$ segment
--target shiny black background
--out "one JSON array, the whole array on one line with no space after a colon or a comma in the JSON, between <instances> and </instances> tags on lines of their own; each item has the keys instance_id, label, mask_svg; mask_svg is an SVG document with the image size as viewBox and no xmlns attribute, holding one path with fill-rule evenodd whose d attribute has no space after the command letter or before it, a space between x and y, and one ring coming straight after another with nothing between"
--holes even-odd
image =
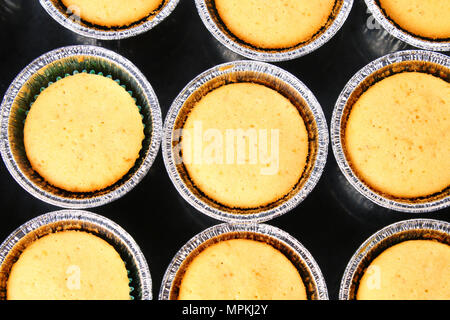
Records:
<instances>
[{"instance_id":1,"label":"shiny black background","mask_svg":"<svg viewBox=\"0 0 450 320\"><path fill-rule=\"evenodd\" d=\"M95 45L110 49L129 59L142 71L156 91L164 118L173 100L187 83L200 73L220 63L244 59L226 48L213 38L202 23L196 11L194 0L181 0L174 12L163 22L148 32L133 38L117 41L101 41L80 36L59 25L43 10L37 0L0 0L0 94L3 95L14 78L25 66L40 55L59 47L76 44ZM331 299L337 299L341 277L350 258L363 241L382 227L397 221L421 217L450 221L449 217L450 209L424 214L410 214L394 212L375 205L358 194L346 180L338 168L330 147L327 164L320 182L310 195L294 210L267 223L283 229L299 240L311 253L318 263L325 277ZM89 210L107 217L118 223L134 237L147 259L152 277L154 298L158 297L162 277L173 256L189 239L206 228L221 222L208 218L191 207L178 195L166 172L160 152L146 178L134 189L122 198L110 204ZM371 61L388 53L413 48L395 39L377 26L362 0L356 0L346 23L333 39L316 51L304 57L276 64L294 74L310 88L321 104L329 126L334 105L339 94L352 75ZM32 197L13 180L3 163L0 163L0 242L4 240L12 231L33 217L59 209Z\"/></svg>"}]
</instances>

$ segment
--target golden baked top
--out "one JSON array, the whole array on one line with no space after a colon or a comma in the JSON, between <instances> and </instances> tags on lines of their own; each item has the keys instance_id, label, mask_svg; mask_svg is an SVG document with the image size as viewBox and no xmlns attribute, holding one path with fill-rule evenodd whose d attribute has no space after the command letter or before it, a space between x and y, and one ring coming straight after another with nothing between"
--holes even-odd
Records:
<instances>
[{"instance_id":1,"label":"golden baked top","mask_svg":"<svg viewBox=\"0 0 450 320\"><path fill-rule=\"evenodd\" d=\"M450 299L450 247L445 244L430 240L409 240L390 247L374 259L360 281L357 293L357 299L364 300L446 300Z\"/></svg>"},{"instance_id":2,"label":"golden baked top","mask_svg":"<svg viewBox=\"0 0 450 320\"><path fill-rule=\"evenodd\" d=\"M75 192L86 192L99 190L113 184L121 178L133 167L141 149L144 136L142 119L136 104L130 94L113 80L99 75L80 73L62 79L52 84L41 92L32 106L26 119L24 130L24 143L27 156L34 170L38 172L47 182L62 189Z\"/></svg>"},{"instance_id":3,"label":"golden baked top","mask_svg":"<svg viewBox=\"0 0 450 320\"><path fill-rule=\"evenodd\" d=\"M402 28L407 31L416 35L433 39L446 39L450 38L450 1L446 0L380 0L380 5L391 19Z\"/></svg>"},{"instance_id":4,"label":"golden baked top","mask_svg":"<svg viewBox=\"0 0 450 320\"><path fill-rule=\"evenodd\" d=\"M73 231L63 231L47 235L31 243L22 253L12 267L7 283L7 299L14 300L130 300L130 293L128 275L123 261L115 249L104 240L87 232Z\"/></svg>"},{"instance_id":5,"label":"golden baked top","mask_svg":"<svg viewBox=\"0 0 450 320\"><path fill-rule=\"evenodd\" d=\"M307 298L305 286L296 268L284 254L268 244L252 240L242 239L234 239L221 241L207 248L194 258L188 266L182 279L178 299L183 300L306 300Z\"/></svg>"},{"instance_id":6,"label":"golden baked top","mask_svg":"<svg viewBox=\"0 0 450 320\"><path fill-rule=\"evenodd\" d=\"M253 83L235 83L222 86L206 94L193 108L188 116L183 128L182 140L182 151L184 164L191 179L198 188L215 201L233 208L255 208L266 205L278 200L290 192L299 181L305 168L308 154L308 134L303 120L297 108L286 98L276 91L265 86Z\"/></svg>"},{"instance_id":7,"label":"golden baked top","mask_svg":"<svg viewBox=\"0 0 450 320\"><path fill-rule=\"evenodd\" d=\"M429 74L412 72L404 72L386 78L369 88L352 107L345 129L345 147L349 162L360 178L375 190L396 197L408 198L423 197L442 191L450 185L450 84L442 79Z\"/></svg>"},{"instance_id":8,"label":"golden baked top","mask_svg":"<svg viewBox=\"0 0 450 320\"><path fill-rule=\"evenodd\" d=\"M91 23L97 25L109 27L117 27L126 26L145 18L155 10L159 8L163 1L164 0L129 0L125 1L121 0L62 0L63 4L75 14L79 15L83 20Z\"/></svg>"},{"instance_id":9,"label":"golden baked top","mask_svg":"<svg viewBox=\"0 0 450 320\"><path fill-rule=\"evenodd\" d=\"M288 48L311 39L321 28L325 26L330 17L336 1L334 0L279 0L214 0L219 16L228 29L237 37L243 41L259 48L269 49Z\"/></svg>"}]
</instances>

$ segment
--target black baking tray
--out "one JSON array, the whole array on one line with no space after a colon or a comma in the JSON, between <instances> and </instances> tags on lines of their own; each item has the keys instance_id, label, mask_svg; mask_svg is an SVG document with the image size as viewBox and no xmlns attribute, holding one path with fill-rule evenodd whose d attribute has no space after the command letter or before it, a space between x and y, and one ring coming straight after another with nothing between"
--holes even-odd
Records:
<instances>
[{"instance_id":1,"label":"black baking tray","mask_svg":"<svg viewBox=\"0 0 450 320\"><path fill-rule=\"evenodd\" d=\"M2 97L16 75L33 60L42 54L59 47L78 44L95 45L111 49L132 61L146 76L157 93L164 118L174 99L187 83L200 73L218 64L244 59L223 46L209 33L199 17L193 0L181 0L174 12L158 26L146 33L129 39L114 41L102 41L80 36L62 27L48 15L36 0L0 0L0 92ZM284 230L300 241L312 254L323 272L328 288L330 299L338 299L340 282L346 266L356 249L374 232L394 222L414 218L428 218L450 221L450 209L420 214L401 213L379 207L362 196L348 183L338 167L330 146L326 167L318 185L308 197L294 210L267 223ZM220 222L207 217L194 209L183 200L172 184L165 169L160 151L149 173L139 185L121 199L89 211L106 216L119 224L134 237L147 259L153 282L153 298L157 299L162 278L173 256L190 238L207 228ZM341 30L325 45L309 55L290 61L275 64L295 75L310 88L320 102L329 126L335 101L348 80L370 61L389 53L413 48L390 35L378 26L362 0L356 0L349 17ZM22 189L11 176L2 162L0 166L0 242L23 223L39 215L60 209L35 198Z\"/></svg>"}]
</instances>

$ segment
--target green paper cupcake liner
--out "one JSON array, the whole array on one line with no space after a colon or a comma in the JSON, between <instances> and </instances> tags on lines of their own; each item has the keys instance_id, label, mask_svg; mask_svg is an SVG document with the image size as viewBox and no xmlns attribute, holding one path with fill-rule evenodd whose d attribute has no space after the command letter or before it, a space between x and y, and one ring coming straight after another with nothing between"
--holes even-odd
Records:
<instances>
[{"instance_id":1,"label":"green paper cupcake liner","mask_svg":"<svg viewBox=\"0 0 450 320\"><path fill-rule=\"evenodd\" d=\"M112 201L121 197L133 188L143 179L153 163L159 150L162 132L162 118L158 100L151 86L145 77L130 61L111 51L103 48L92 46L72 46L58 49L45 54L35 60L20 73L13 82L6 93L2 103L0 116L2 145L0 150L6 166L13 177L23 188L34 196L46 202L60 207L81 209L99 206ZM40 93L53 83L63 78L81 72L92 73L113 79L129 93L135 100L144 124L144 137L138 159L133 168L118 181L109 187L97 191L84 193L70 192L51 185L33 170L26 154L23 139L24 122L31 107L38 97Z\"/></svg>"},{"instance_id":2,"label":"green paper cupcake liner","mask_svg":"<svg viewBox=\"0 0 450 320\"><path fill-rule=\"evenodd\" d=\"M25 123L28 113L34 103L42 92L53 84L65 78L81 73L86 73L93 74L106 77L114 81L124 89L128 92L135 102L138 110L142 118L144 127L146 126L144 120L145 116L142 112L142 107L137 104L137 99L134 95L133 90L127 90L127 86L121 83L120 79L114 79L111 73L105 76L102 72L98 72L92 69L88 71L87 69L79 70L75 69L71 74L67 73L63 75L56 77L54 81L48 81L47 85L39 88L39 93L33 96L33 98L29 105L28 109L25 110L25 118L22 123Z\"/></svg>"},{"instance_id":3,"label":"green paper cupcake liner","mask_svg":"<svg viewBox=\"0 0 450 320\"><path fill-rule=\"evenodd\" d=\"M129 234L114 222L104 217L86 211L72 210L62 210L45 214L37 217L29 221L14 231L0 246L0 300L6 299L6 292L8 276L12 267L26 247L37 239L42 237L51 233L69 230L76 230L90 233L108 242L119 254L127 270L129 282L130 294L130 300L148 300L152 299L152 283L149 269L146 260L138 246Z\"/></svg>"}]
</instances>

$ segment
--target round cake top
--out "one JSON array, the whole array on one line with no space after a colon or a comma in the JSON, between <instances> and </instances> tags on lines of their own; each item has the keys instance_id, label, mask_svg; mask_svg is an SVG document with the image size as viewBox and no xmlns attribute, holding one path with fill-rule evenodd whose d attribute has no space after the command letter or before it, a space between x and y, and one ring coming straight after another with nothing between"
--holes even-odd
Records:
<instances>
[{"instance_id":1,"label":"round cake top","mask_svg":"<svg viewBox=\"0 0 450 320\"><path fill-rule=\"evenodd\" d=\"M96 25L108 27L118 27L127 26L133 23L141 20L145 18L161 6L164 0L129 0L125 1L121 0L62 0L62 3L75 14L79 16L85 21Z\"/></svg>"},{"instance_id":2,"label":"round cake top","mask_svg":"<svg viewBox=\"0 0 450 320\"><path fill-rule=\"evenodd\" d=\"M184 124L181 143L183 160L190 178L201 191L215 201L232 208L255 208L275 202L290 192L299 181L305 168L308 154L308 134L303 120L297 108L286 98L276 91L265 86L253 83L235 83L222 86L208 93L193 107Z\"/></svg>"},{"instance_id":3,"label":"round cake top","mask_svg":"<svg viewBox=\"0 0 450 320\"><path fill-rule=\"evenodd\" d=\"M245 42L258 48L271 49L289 48L311 39L317 33L325 26L332 13L336 0L279 0L215 0L215 5L220 18L232 34Z\"/></svg>"},{"instance_id":4,"label":"round cake top","mask_svg":"<svg viewBox=\"0 0 450 320\"><path fill-rule=\"evenodd\" d=\"M390 18L403 29L413 34L424 37L434 39L446 39L450 38L450 1L446 0L380 0L380 4L387 15Z\"/></svg>"},{"instance_id":5,"label":"round cake top","mask_svg":"<svg viewBox=\"0 0 450 320\"><path fill-rule=\"evenodd\" d=\"M233 239L218 242L208 247L197 255L188 266L181 282L178 299L185 300L306 300L307 296L305 286L300 275L295 267L284 254L270 245L262 242L244 239Z\"/></svg>"},{"instance_id":6,"label":"round cake top","mask_svg":"<svg viewBox=\"0 0 450 320\"><path fill-rule=\"evenodd\" d=\"M379 192L395 197L408 198L426 197L445 190L450 184L450 172L449 168L450 150L450 84L440 78L424 73L404 72L386 78L369 88L352 107L345 129L345 148L349 162L356 173L364 182Z\"/></svg>"},{"instance_id":7,"label":"round cake top","mask_svg":"<svg viewBox=\"0 0 450 320\"><path fill-rule=\"evenodd\" d=\"M7 299L12 300L130 300L130 292L128 275L123 261L115 249L103 239L89 233L80 231L63 231L52 233L34 241L23 251L12 267L7 283Z\"/></svg>"},{"instance_id":8,"label":"round cake top","mask_svg":"<svg viewBox=\"0 0 450 320\"><path fill-rule=\"evenodd\" d=\"M361 279L357 293L357 299L365 300L450 300L450 246L433 240L408 240L395 245L382 252L379 256L374 259Z\"/></svg>"},{"instance_id":9,"label":"round cake top","mask_svg":"<svg viewBox=\"0 0 450 320\"><path fill-rule=\"evenodd\" d=\"M64 190L75 192L89 192L103 189L115 183L127 173L134 165L141 149L144 136L142 119L135 102L127 91L111 79L99 75L80 73L62 79L52 84L40 93L30 110L25 122L24 133L24 143L27 156L33 168L37 172L49 183Z\"/></svg>"}]
</instances>

